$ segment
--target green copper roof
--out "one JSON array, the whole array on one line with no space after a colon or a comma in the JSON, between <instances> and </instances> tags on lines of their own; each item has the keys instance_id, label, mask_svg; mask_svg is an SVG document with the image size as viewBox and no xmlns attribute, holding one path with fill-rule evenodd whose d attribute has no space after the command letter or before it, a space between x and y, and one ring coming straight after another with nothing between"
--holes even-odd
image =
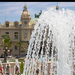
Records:
<instances>
[{"instance_id":1,"label":"green copper roof","mask_svg":"<svg viewBox=\"0 0 75 75\"><path fill-rule=\"evenodd\" d=\"M36 23L36 22L38 18L34 18L29 21L32 23Z\"/></svg>"}]
</instances>

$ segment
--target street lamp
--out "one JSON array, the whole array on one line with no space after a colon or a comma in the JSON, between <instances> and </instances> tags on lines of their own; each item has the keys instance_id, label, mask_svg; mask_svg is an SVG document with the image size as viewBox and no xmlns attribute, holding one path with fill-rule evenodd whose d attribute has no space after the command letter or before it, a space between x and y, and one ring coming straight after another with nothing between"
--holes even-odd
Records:
<instances>
[{"instance_id":1,"label":"street lamp","mask_svg":"<svg viewBox=\"0 0 75 75\"><path fill-rule=\"evenodd\" d=\"M5 52L5 49L2 50Z\"/></svg>"},{"instance_id":2,"label":"street lamp","mask_svg":"<svg viewBox=\"0 0 75 75\"><path fill-rule=\"evenodd\" d=\"M6 49L9 47L5 46L5 50Z\"/></svg>"},{"instance_id":3,"label":"street lamp","mask_svg":"<svg viewBox=\"0 0 75 75\"><path fill-rule=\"evenodd\" d=\"M10 52L9 48L8 51L9 52Z\"/></svg>"},{"instance_id":4,"label":"street lamp","mask_svg":"<svg viewBox=\"0 0 75 75\"><path fill-rule=\"evenodd\" d=\"M4 53L4 62L6 62L7 58L7 52L9 52L10 51L8 47L6 45L3 49Z\"/></svg>"}]
</instances>

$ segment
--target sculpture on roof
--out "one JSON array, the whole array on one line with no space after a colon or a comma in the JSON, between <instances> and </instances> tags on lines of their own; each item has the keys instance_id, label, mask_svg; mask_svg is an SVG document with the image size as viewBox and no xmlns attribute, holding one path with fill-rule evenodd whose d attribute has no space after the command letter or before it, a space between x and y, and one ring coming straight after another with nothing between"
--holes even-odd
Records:
<instances>
[{"instance_id":1,"label":"sculpture on roof","mask_svg":"<svg viewBox=\"0 0 75 75\"><path fill-rule=\"evenodd\" d=\"M59 10L58 1L57 3L56 10Z\"/></svg>"}]
</instances>

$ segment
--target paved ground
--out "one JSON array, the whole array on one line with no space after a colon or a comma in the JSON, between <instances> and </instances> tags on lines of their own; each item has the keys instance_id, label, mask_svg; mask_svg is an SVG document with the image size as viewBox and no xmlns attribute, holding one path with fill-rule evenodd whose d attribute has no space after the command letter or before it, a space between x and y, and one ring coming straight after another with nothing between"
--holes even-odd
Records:
<instances>
[{"instance_id":1,"label":"paved ground","mask_svg":"<svg viewBox=\"0 0 75 75\"><path fill-rule=\"evenodd\" d=\"M16 58L14 57L10 58L7 58L7 60L11 60ZM3 59L5 58L0 58L1 61L5 60Z\"/></svg>"}]
</instances>

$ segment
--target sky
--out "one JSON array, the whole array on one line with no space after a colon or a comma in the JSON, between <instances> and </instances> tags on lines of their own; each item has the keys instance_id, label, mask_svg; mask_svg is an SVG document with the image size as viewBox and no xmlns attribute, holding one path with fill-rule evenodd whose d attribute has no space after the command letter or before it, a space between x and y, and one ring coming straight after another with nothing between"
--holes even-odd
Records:
<instances>
[{"instance_id":1,"label":"sky","mask_svg":"<svg viewBox=\"0 0 75 75\"><path fill-rule=\"evenodd\" d=\"M60 11L62 8L67 9L74 10L75 12L75 2L6 2L0 2L0 21L2 25L7 19L10 23L11 22L17 21L20 22L21 15L23 11L23 6L26 5L27 5L27 8L30 14L31 18L35 18L35 14L37 14L38 15L41 9L42 10L46 10L47 7L50 6L56 7L57 5L57 3L58 3L59 9Z\"/></svg>"}]
</instances>

